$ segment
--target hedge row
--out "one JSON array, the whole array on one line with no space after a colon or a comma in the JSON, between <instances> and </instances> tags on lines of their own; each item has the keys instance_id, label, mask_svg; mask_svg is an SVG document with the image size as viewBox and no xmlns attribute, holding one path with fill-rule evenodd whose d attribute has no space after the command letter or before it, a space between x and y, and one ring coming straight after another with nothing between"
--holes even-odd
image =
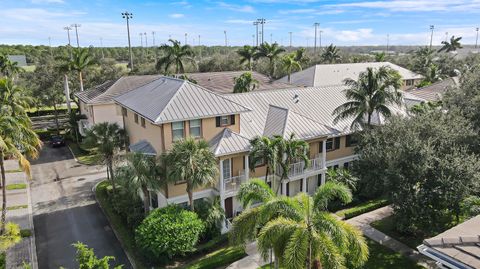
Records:
<instances>
[{"instance_id":1,"label":"hedge row","mask_svg":"<svg viewBox=\"0 0 480 269\"><path fill-rule=\"evenodd\" d=\"M354 207L342 210L336 213L338 215L344 219L349 219L360 215L374 210L385 206L389 204L389 201L385 199L379 199L377 200L372 200L358 205Z\"/></svg>"},{"instance_id":2,"label":"hedge row","mask_svg":"<svg viewBox=\"0 0 480 269\"><path fill-rule=\"evenodd\" d=\"M55 110L50 108L41 108L38 110L32 110L27 112L27 114L29 117L42 116L53 115L55 114ZM58 114L68 114L68 109L66 108L58 108L57 110ZM72 108L72 112L73 110L74 112L78 110L78 108Z\"/></svg>"}]
</instances>

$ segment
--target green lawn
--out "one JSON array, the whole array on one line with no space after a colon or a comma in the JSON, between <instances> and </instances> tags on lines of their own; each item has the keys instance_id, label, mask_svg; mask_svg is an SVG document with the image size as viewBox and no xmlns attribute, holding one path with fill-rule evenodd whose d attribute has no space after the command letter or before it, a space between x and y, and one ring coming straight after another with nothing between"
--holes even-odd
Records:
<instances>
[{"instance_id":1,"label":"green lawn","mask_svg":"<svg viewBox=\"0 0 480 269\"><path fill-rule=\"evenodd\" d=\"M45 106L41 107L32 107L28 109L27 108L27 112L32 113L39 111L53 111L56 109L52 106ZM57 105L57 110L63 110L67 109L67 105L59 105L58 107ZM71 104L71 108L74 109L78 108L76 104L72 102Z\"/></svg>"},{"instance_id":2,"label":"green lawn","mask_svg":"<svg viewBox=\"0 0 480 269\"><path fill-rule=\"evenodd\" d=\"M208 269L223 268L240 259L247 255L242 247L226 247L218 250L214 252L210 253L196 261L190 263L182 267L186 269Z\"/></svg>"},{"instance_id":3,"label":"green lawn","mask_svg":"<svg viewBox=\"0 0 480 269\"><path fill-rule=\"evenodd\" d=\"M340 210L335 213L337 215L344 219L348 219L374 210L382 207L388 205L388 200L384 199L373 199L375 200L370 200L359 204L352 207Z\"/></svg>"},{"instance_id":4,"label":"green lawn","mask_svg":"<svg viewBox=\"0 0 480 269\"><path fill-rule=\"evenodd\" d=\"M424 237L416 235L404 234L399 232L395 229L395 225L393 215L388 217L371 223L371 226L397 240L403 243L413 249L417 249L415 248L422 243Z\"/></svg>"},{"instance_id":5,"label":"green lawn","mask_svg":"<svg viewBox=\"0 0 480 269\"><path fill-rule=\"evenodd\" d=\"M18 205L14 206L9 206L8 205L7 210L12 210L23 209L28 207L28 205Z\"/></svg>"},{"instance_id":6,"label":"green lawn","mask_svg":"<svg viewBox=\"0 0 480 269\"><path fill-rule=\"evenodd\" d=\"M23 172L23 170L19 168L17 169L6 170L5 173L16 173Z\"/></svg>"},{"instance_id":7,"label":"green lawn","mask_svg":"<svg viewBox=\"0 0 480 269\"><path fill-rule=\"evenodd\" d=\"M77 159L79 163L87 165L95 165L99 163L97 155L93 154L92 154L88 151L83 149L77 144L76 143L71 141L67 141L67 145L71 150L73 154Z\"/></svg>"},{"instance_id":8,"label":"green lawn","mask_svg":"<svg viewBox=\"0 0 480 269\"><path fill-rule=\"evenodd\" d=\"M17 184L10 184L6 185L6 189L9 190L26 189L27 185L28 184L23 183L19 183Z\"/></svg>"}]
</instances>

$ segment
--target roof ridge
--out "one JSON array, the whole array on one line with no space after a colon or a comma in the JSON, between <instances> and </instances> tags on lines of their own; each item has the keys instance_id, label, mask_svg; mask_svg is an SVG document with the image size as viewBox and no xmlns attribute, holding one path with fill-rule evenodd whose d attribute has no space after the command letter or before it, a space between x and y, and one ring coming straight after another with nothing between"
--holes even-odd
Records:
<instances>
[{"instance_id":1,"label":"roof ridge","mask_svg":"<svg viewBox=\"0 0 480 269\"><path fill-rule=\"evenodd\" d=\"M301 91L306 90L319 89L323 89L337 87L347 87L343 84L331 84L333 85L321 86L317 86L299 87L301 86L287 88L269 89L264 90L254 91L239 93L231 93L223 94L222 96L240 95L257 94L261 94L271 92L285 91L292 90L299 90Z\"/></svg>"},{"instance_id":2,"label":"roof ridge","mask_svg":"<svg viewBox=\"0 0 480 269\"><path fill-rule=\"evenodd\" d=\"M314 122L319 124L327 128L338 131L340 130L335 129L335 128L311 118L311 117L304 115L293 109L291 109L291 112L297 115Z\"/></svg>"},{"instance_id":3,"label":"roof ridge","mask_svg":"<svg viewBox=\"0 0 480 269\"><path fill-rule=\"evenodd\" d=\"M174 78L175 80L182 81L182 84L178 87L173 95L168 101L165 105L164 108L160 112L156 118L154 122L155 124L158 121L162 114L165 110L176 97L177 96L179 91L183 88L186 82L186 80L182 80ZM170 79L171 77L162 76L162 78L166 78Z\"/></svg>"}]
</instances>

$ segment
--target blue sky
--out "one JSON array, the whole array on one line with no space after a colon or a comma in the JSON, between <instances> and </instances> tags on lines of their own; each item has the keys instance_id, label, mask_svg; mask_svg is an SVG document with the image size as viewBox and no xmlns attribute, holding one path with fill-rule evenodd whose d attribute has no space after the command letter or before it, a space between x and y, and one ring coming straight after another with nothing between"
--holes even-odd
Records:
<instances>
[{"instance_id":1,"label":"blue sky","mask_svg":"<svg viewBox=\"0 0 480 269\"><path fill-rule=\"evenodd\" d=\"M314 32L313 23L319 22L322 33L322 44L351 45L384 45L389 34L390 44L406 45L415 44L427 44L429 40L429 25L435 24L434 43L438 44L445 39L446 31L450 35L463 36L463 42L473 44L476 37L475 27L480 26L480 0L336 0L246 0L240 1L218 0L89 0L1 0L3 12L0 18L0 43L13 44L48 44L48 36L54 46L67 43L67 35L63 27L75 23L81 24L79 31L81 46L99 46L101 37L105 46L127 46L125 22L119 14L127 10L135 16L131 21L131 36L133 45L140 45L140 33L146 32L149 45L152 45L152 31L155 31L156 44L163 43L170 37L184 42L186 32L188 43L197 45L199 34L201 43L207 45L224 44L224 31L227 31L229 45L252 44L252 35L256 32L252 22L258 18L265 17L265 40L269 42L273 40L288 46L290 32L292 32L293 44L297 46L313 46Z\"/></svg>"}]
</instances>

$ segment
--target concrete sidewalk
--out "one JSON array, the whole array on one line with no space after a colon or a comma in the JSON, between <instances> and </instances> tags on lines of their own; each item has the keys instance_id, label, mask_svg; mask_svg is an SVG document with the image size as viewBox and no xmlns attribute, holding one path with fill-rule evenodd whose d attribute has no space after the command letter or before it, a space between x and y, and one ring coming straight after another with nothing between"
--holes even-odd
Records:
<instances>
[{"instance_id":1,"label":"concrete sidewalk","mask_svg":"<svg viewBox=\"0 0 480 269\"><path fill-rule=\"evenodd\" d=\"M263 259L258 252L256 242L253 242L247 245L246 246L245 252L249 255L233 263L229 266L228 265L227 269L256 269L264 265L269 263L269 261L264 261Z\"/></svg>"}]
</instances>

